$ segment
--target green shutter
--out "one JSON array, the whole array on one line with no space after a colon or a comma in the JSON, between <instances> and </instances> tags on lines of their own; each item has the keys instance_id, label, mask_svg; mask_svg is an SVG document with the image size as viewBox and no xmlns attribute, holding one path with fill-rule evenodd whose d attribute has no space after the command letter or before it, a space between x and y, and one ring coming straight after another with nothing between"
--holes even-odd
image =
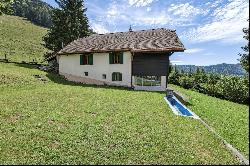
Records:
<instances>
[{"instance_id":1,"label":"green shutter","mask_svg":"<svg viewBox=\"0 0 250 166\"><path fill-rule=\"evenodd\" d=\"M119 60L120 64L123 64L123 52L120 52L119 56Z\"/></svg>"},{"instance_id":2,"label":"green shutter","mask_svg":"<svg viewBox=\"0 0 250 166\"><path fill-rule=\"evenodd\" d=\"M89 62L89 65L93 65L93 54L90 54L88 58Z\"/></svg>"},{"instance_id":3,"label":"green shutter","mask_svg":"<svg viewBox=\"0 0 250 166\"><path fill-rule=\"evenodd\" d=\"M115 73L113 71L112 76L112 81L115 81Z\"/></svg>"},{"instance_id":4,"label":"green shutter","mask_svg":"<svg viewBox=\"0 0 250 166\"><path fill-rule=\"evenodd\" d=\"M113 64L114 60L113 62L113 55L111 51L109 54L109 64Z\"/></svg>"},{"instance_id":5,"label":"green shutter","mask_svg":"<svg viewBox=\"0 0 250 166\"><path fill-rule=\"evenodd\" d=\"M119 73L119 81L122 81L122 73Z\"/></svg>"},{"instance_id":6,"label":"green shutter","mask_svg":"<svg viewBox=\"0 0 250 166\"><path fill-rule=\"evenodd\" d=\"M84 65L83 64L84 55L80 55L80 65Z\"/></svg>"}]
</instances>

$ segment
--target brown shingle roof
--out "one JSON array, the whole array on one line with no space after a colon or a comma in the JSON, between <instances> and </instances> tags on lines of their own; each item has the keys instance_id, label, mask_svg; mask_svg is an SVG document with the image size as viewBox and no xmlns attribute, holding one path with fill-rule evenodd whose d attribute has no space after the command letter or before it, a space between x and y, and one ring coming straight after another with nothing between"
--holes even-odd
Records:
<instances>
[{"instance_id":1,"label":"brown shingle roof","mask_svg":"<svg viewBox=\"0 0 250 166\"><path fill-rule=\"evenodd\" d=\"M127 32L122 32L103 34L95 34L88 37L78 39L72 42L57 53L60 54L82 53L89 52L99 52L120 51L124 51L129 50L133 52L151 52L155 51L160 52L165 51L169 51L173 52L178 51L183 51L185 50L184 46L179 39L175 31L162 28L158 29L154 29L137 31Z\"/></svg>"}]
</instances>

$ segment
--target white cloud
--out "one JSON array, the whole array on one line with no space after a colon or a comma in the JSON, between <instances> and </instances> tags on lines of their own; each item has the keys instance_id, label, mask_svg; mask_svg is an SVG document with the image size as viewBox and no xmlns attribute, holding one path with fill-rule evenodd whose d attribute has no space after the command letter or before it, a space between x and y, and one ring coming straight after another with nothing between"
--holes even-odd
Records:
<instances>
[{"instance_id":1,"label":"white cloud","mask_svg":"<svg viewBox=\"0 0 250 166\"><path fill-rule=\"evenodd\" d=\"M117 4L114 4L110 5L110 6L107 11L107 17L110 18L116 17L116 16L120 14L121 10L121 8L119 11Z\"/></svg>"},{"instance_id":2,"label":"white cloud","mask_svg":"<svg viewBox=\"0 0 250 166\"><path fill-rule=\"evenodd\" d=\"M145 26L148 28L159 28L164 26L169 28L176 29L176 27L194 26L195 25L192 21L191 15L195 15L197 12L194 7L188 4L187 7L189 10L193 10L193 7L195 12L186 13L184 17L177 15L178 9L172 10L171 8L168 12L169 5L164 6L155 8L153 6L139 7L135 10L134 6L142 6L156 1L158 0L121 0L120 2L112 0L109 4L108 3L106 9L92 4L90 4L91 15L95 16L94 20L90 20L98 25L94 25L98 31L105 31L103 25L101 28L99 24L104 25L109 29L109 31L116 32L117 30L121 31L120 27L124 27L126 26L133 25L138 27ZM179 8L184 11L183 7ZM170 6L173 8L175 5ZM191 17L185 17L189 15ZM176 15L172 14L175 13ZM201 9L196 9L199 10Z\"/></svg>"},{"instance_id":3,"label":"white cloud","mask_svg":"<svg viewBox=\"0 0 250 166\"><path fill-rule=\"evenodd\" d=\"M177 64L178 65L183 64L183 61L179 60L171 60L170 62L173 64Z\"/></svg>"},{"instance_id":4,"label":"white cloud","mask_svg":"<svg viewBox=\"0 0 250 166\"><path fill-rule=\"evenodd\" d=\"M204 49L196 48L192 48L194 49L189 49L185 50L185 53L196 53L204 51Z\"/></svg>"},{"instance_id":5,"label":"white cloud","mask_svg":"<svg viewBox=\"0 0 250 166\"><path fill-rule=\"evenodd\" d=\"M146 6L153 2L155 0L128 0L129 4L132 6L141 7Z\"/></svg>"},{"instance_id":6,"label":"white cloud","mask_svg":"<svg viewBox=\"0 0 250 166\"><path fill-rule=\"evenodd\" d=\"M100 34L108 33L109 32L108 29L106 29L103 25L95 23L91 23L93 24L91 26L95 33L96 32Z\"/></svg>"},{"instance_id":7,"label":"white cloud","mask_svg":"<svg viewBox=\"0 0 250 166\"><path fill-rule=\"evenodd\" d=\"M193 6L188 3L184 3L186 4L178 4L180 5L171 4L171 6L168 10L170 13L171 11L173 15L184 17L191 17L202 14L207 14L208 12L208 10L205 10L197 8Z\"/></svg>"},{"instance_id":8,"label":"white cloud","mask_svg":"<svg viewBox=\"0 0 250 166\"><path fill-rule=\"evenodd\" d=\"M190 21L190 18L186 18L178 17L172 15L168 12L166 8L163 9L159 11L159 10L154 11L153 12L151 7L147 7L145 12L145 8L143 8L135 10L126 5L116 3L112 3L108 8L108 9L105 13L105 18L108 18L104 21L108 22L109 25L113 25L113 26L126 22L130 24L145 26L160 26L164 25L173 26L178 25L183 26L187 25L185 24Z\"/></svg>"},{"instance_id":9,"label":"white cloud","mask_svg":"<svg viewBox=\"0 0 250 166\"><path fill-rule=\"evenodd\" d=\"M147 7L146 11L148 12L152 10L150 7Z\"/></svg>"},{"instance_id":10,"label":"white cloud","mask_svg":"<svg viewBox=\"0 0 250 166\"><path fill-rule=\"evenodd\" d=\"M246 0L230 0L230 2L225 5L218 8L217 7L211 15L211 21L203 25L190 29L187 33L183 33L185 37L194 42L201 42L219 40L226 42L234 43L237 42L242 41L242 28L243 28L249 25L248 24L247 20L249 17L249 2Z\"/></svg>"},{"instance_id":11,"label":"white cloud","mask_svg":"<svg viewBox=\"0 0 250 166\"><path fill-rule=\"evenodd\" d=\"M173 24L174 22L172 18L164 11L160 12L154 13L149 14L151 15L148 14L148 15L142 12L137 12L134 18L133 17L133 22L137 23L135 24L144 25L164 25L170 23L168 24Z\"/></svg>"},{"instance_id":12,"label":"white cloud","mask_svg":"<svg viewBox=\"0 0 250 166\"><path fill-rule=\"evenodd\" d=\"M212 7L216 7L224 0L218 0L214 2L213 2L211 6Z\"/></svg>"}]
</instances>

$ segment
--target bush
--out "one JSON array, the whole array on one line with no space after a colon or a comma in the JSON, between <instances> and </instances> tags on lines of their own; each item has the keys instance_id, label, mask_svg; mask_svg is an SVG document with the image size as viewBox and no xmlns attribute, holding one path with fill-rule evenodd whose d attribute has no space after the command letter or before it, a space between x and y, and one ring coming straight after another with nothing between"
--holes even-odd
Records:
<instances>
[{"instance_id":1,"label":"bush","mask_svg":"<svg viewBox=\"0 0 250 166\"><path fill-rule=\"evenodd\" d=\"M240 103L247 103L249 96L249 83L248 79L239 77L231 76L222 76L220 80L217 82L216 87L217 92L224 98L228 100L233 101Z\"/></svg>"},{"instance_id":2,"label":"bush","mask_svg":"<svg viewBox=\"0 0 250 166\"><path fill-rule=\"evenodd\" d=\"M183 75L185 76L179 77L179 82L180 86L184 87L182 88L190 89L194 87L194 79L191 78L193 77L188 77L187 75Z\"/></svg>"},{"instance_id":3,"label":"bush","mask_svg":"<svg viewBox=\"0 0 250 166\"><path fill-rule=\"evenodd\" d=\"M185 73L181 72L181 74L178 70L174 70L169 76L169 83L173 84L178 85L186 89L193 89L201 93L208 94L208 95L224 99L235 102L242 103L248 103L249 95L249 80L247 77L227 76L223 76L215 74L205 74L205 73L198 70L194 73Z\"/></svg>"},{"instance_id":4,"label":"bush","mask_svg":"<svg viewBox=\"0 0 250 166\"><path fill-rule=\"evenodd\" d=\"M180 85L179 80L179 79L181 75L182 74L175 70L169 74L169 83L177 85Z\"/></svg>"}]
</instances>

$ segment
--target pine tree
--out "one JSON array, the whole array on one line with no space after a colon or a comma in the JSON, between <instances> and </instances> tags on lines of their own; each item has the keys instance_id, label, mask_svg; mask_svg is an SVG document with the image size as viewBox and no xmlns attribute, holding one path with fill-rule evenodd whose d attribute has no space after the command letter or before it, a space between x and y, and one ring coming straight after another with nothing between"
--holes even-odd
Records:
<instances>
[{"instance_id":1,"label":"pine tree","mask_svg":"<svg viewBox=\"0 0 250 166\"><path fill-rule=\"evenodd\" d=\"M53 52L57 52L65 46L74 40L90 35L91 31L88 24L88 20L85 13L87 9L85 8L84 7L84 1L82 0L56 0L57 4L58 4L59 8L53 9L52 12L52 25L48 33L44 38L45 46L47 48ZM46 54L45 57L46 59Z\"/></svg>"},{"instance_id":2,"label":"pine tree","mask_svg":"<svg viewBox=\"0 0 250 166\"><path fill-rule=\"evenodd\" d=\"M243 47L241 47L245 53L239 54L241 56L240 61L242 67L249 73L249 28L243 28L243 32L244 34L243 39L244 37L247 41L248 42L247 45L246 45Z\"/></svg>"}]
</instances>

